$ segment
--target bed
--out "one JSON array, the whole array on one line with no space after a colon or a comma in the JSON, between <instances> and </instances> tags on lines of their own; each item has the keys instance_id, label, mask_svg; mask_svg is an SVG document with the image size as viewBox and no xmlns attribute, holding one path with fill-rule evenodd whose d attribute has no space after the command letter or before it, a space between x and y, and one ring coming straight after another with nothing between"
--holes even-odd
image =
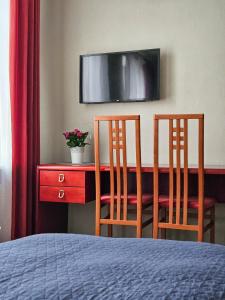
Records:
<instances>
[{"instance_id":1,"label":"bed","mask_svg":"<svg viewBox=\"0 0 225 300\"><path fill-rule=\"evenodd\" d=\"M196 299L225 299L225 247L221 245L213 245L205 243L170 241L166 240L109 238L72 234L40 234L0 244L0 299L86 299Z\"/></svg>"}]
</instances>

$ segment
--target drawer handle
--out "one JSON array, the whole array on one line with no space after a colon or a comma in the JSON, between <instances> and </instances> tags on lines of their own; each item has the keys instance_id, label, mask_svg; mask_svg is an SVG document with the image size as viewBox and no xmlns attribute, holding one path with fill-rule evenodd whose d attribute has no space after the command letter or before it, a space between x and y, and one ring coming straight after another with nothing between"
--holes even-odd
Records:
<instances>
[{"instance_id":1,"label":"drawer handle","mask_svg":"<svg viewBox=\"0 0 225 300\"><path fill-rule=\"evenodd\" d=\"M59 182L61 183L64 182L65 178L64 174L59 174L58 181Z\"/></svg>"},{"instance_id":2,"label":"drawer handle","mask_svg":"<svg viewBox=\"0 0 225 300\"><path fill-rule=\"evenodd\" d=\"M64 190L60 190L58 194L58 198L60 199L64 198L64 193L65 195Z\"/></svg>"}]
</instances>

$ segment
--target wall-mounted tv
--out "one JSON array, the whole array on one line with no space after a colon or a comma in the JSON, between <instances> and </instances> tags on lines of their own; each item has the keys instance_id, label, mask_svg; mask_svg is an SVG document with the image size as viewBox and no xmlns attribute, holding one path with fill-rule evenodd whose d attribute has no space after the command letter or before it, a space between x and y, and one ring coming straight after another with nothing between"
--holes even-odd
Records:
<instances>
[{"instance_id":1,"label":"wall-mounted tv","mask_svg":"<svg viewBox=\"0 0 225 300\"><path fill-rule=\"evenodd\" d=\"M160 49L150 49L148 50L143 50L120 52L86 55L80 55L80 103L90 104L95 103L128 102L135 102L156 100L160 99Z\"/></svg>"}]
</instances>

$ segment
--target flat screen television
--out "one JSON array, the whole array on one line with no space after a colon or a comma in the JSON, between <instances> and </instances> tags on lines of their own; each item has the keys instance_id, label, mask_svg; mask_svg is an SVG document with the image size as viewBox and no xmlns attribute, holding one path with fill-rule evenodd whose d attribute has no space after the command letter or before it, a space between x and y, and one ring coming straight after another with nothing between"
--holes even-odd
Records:
<instances>
[{"instance_id":1,"label":"flat screen television","mask_svg":"<svg viewBox=\"0 0 225 300\"><path fill-rule=\"evenodd\" d=\"M147 50L142 50L121 52L85 55L80 55L80 103L90 104L93 103L129 102L151 101L160 99L160 49L151 49Z\"/></svg>"}]
</instances>

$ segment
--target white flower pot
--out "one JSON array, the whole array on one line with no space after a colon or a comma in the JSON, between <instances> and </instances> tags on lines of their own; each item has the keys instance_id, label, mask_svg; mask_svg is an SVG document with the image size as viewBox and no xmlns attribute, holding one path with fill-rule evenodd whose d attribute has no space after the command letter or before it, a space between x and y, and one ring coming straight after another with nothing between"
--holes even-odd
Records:
<instances>
[{"instance_id":1,"label":"white flower pot","mask_svg":"<svg viewBox=\"0 0 225 300\"><path fill-rule=\"evenodd\" d=\"M84 147L72 147L71 149L70 147L71 155L72 164L82 164L83 162Z\"/></svg>"}]
</instances>

